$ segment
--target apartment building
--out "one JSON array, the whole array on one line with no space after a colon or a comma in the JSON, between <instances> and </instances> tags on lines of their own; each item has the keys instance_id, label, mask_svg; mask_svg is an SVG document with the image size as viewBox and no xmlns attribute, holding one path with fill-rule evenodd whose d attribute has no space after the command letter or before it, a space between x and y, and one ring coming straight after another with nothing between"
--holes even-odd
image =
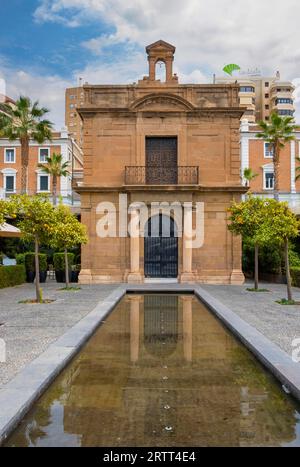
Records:
<instances>
[{"instance_id":1,"label":"apartment building","mask_svg":"<svg viewBox=\"0 0 300 467\"><path fill-rule=\"evenodd\" d=\"M38 166L39 163L45 163L48 156L54 153L62 154L64 162L69 162L69 176L59 178L57 190L58 195L62 197L64 203L73 206L79 206L80 202L80 196L72 190L72 181L77 179L82 179L83 165L82 151L79 146L68 134L67 129L63 128L60 132L53 132L52 139L41 145L31 140L30 144L28 174L28 194L45 193L51 197L52 187L52 181L50 176L42 171ZM19 141L11 141L6 138L0 138L0 196L2 199L14 194L20 193L21 185L21 149Z\"/></svg>"},{"instance_id":2,"label":"apartment building","mask_svg":"<svg viewBox=\"0 0 300 467\"><path fill-rule=\"evenodd\" d=\"M84 91L82 86L71 88L66 89L65 100L65 124L68 129L69 134L80 147L82 147L82 121L80 116L77 111L77 108L83 104L84 100Z\"/></svg>"},{"instance_id":3,"label":"apartment building","mask_svg":"<svg viewBox=\"0 0 300 467\"><path fill-rule=\"evenodd\" d=\"M260 139L256 136L259 131L258 126L242 119L240 133L241 157L241 178L245 168L251 168L257 176L250 182L250 188L253 193L260 196L268 197L273 196L274 182L274 168L272 159L273 155L269 144ZM296 175L300 173L297 169L300 165L297 159L300 157L300 126L298 130L294 132L295 140L286 144L281 153L280 160L279 193L279 200L288 202L290 207L295 214L300 214L300 180L296 181ZM243 178L243 185L247 181Z\"/></svg>"},{"instance_id":4,"label":"apartment building","mask_svg":"<svg viewBox=\"0 0 300 467\"><path fill-rule=\"evenodd\" d=\"M240 104L246 108L243 118L245 118L252 123L262 120L268 121L271 113L276 110L279 115L285 116L289 115L293 115L295 110L293 97L294 85L289 81L281 81L279 72L273 77L263 77L258 73L240 74L234 77L219 77L215 79L216 83L233 83L237 82L240 86L239 95Z\"/></svg>"}]
</instances>

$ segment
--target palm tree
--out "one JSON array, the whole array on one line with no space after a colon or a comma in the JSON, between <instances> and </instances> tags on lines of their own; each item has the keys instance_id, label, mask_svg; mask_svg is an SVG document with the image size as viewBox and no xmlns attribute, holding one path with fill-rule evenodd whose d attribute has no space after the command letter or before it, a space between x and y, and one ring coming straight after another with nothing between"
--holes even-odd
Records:
<instances>
[{"instance_id":1,"label":"palm tree","mask_svg":"<svg viewBox=\"0 0 300 467\"><path fill-rule=\"evenodd\" d=\"M11 141L19 140L21 147L21 161L22 165L21 174L21 191L24 195L27 191L27 178L29 155L29 149L30 139L42 145L47 140L51 140L53 124L48 120L42 118L50 111L46 107L39 107L38 102L32 103L29 97L20 96L13 106L9 104L2 104L2 109L4 113L0 112L0 133L2 137L6 137Z\"/></svg>"},{"instance_id":2,"label":"palm tree","mask_svg":"<svg viewBox=\"0 0 300 467\"><path fill-rule=\"evenodd\" d=\"M261 130L262 131L255 136L262 139L269 144L273 154L274 176L274 199L279 200L279 179L280 157L280 153L285 144L290 141L296 139L293 133L297 127L294 123L294 117L290 116L282 117L275 112L273 112L270 117L270 124L264 121L260 121L258 125Z\"/></svg>"},{"instance_id":3,"label":"palm tree","mask_svg":"<svg viewBox=\"0 0 300 467\"><path fill-rule=\"evenodd\" d=\"M256 177L258 176L258 174L253 172L254 171L250 168L245 168L243 174L244 179L245 177L246 182L246 186L248 187L250 186L250 182Z\"/></svg>"},{"instance_id":4,"label":"palm tree","mask_svg":"<svg viewBox=\"0 0 300 467\"><path fill-rule=\"evenodd\" d=\"M52 156L47 157L46 164L41 164L37 165L42 169L43 172L48 174L52 176L52 184L53 204L56 205L57 203L57 185L58 179L62 176L66 177L70 173L67 169L69 162L63 162L63 158L62 154L53 153Z\"/></svg>"}]
</instances>

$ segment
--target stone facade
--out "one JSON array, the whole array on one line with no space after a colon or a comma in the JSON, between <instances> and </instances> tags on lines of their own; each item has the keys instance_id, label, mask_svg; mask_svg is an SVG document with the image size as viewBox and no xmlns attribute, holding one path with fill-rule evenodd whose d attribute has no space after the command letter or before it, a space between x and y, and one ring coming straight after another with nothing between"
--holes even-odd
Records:
<instances>
[{"instance_id":1,"label":"stone facade","mask_svg":"<svg viewBox=\"0 0 300 467\"><path fill-rule=\"evenodd\" d=\"M84 179L76 188L81 195L82 211L82 222L88 226L89 243L83 247L80 283L96 283L122 281L139 282L144 281L144 238L115 237L100 238L97 234L97 223L103 214L96 213L98 204L104 201L114 203L119 219L119 194L126 194L128 203L146 203L148 207L152 202L204 202L204 242L201 248L187 248L183 225L177 225L178 230L184 234L178 240L178 280L183 282L232 283L242 283L244 278L241 269L241 242L227 231L227 209L233 199L239 200L245 189L241 184L240 171L239 122L244 109L239 108L238 86L234 84L192 84L180 85L172 70L175 48L160 40L146 48L149 64L149 75L138 82L130 85L84 85L84 104L77 108L83 123ZM154 183L147 182L146 140L150 137L177 138L177 155L176 182L161 184L159 180ZM163 62L166 66L166 81L155 80L156 62ZM141 233L145 227L141 225Z\"/></svg>"}]
</instances>

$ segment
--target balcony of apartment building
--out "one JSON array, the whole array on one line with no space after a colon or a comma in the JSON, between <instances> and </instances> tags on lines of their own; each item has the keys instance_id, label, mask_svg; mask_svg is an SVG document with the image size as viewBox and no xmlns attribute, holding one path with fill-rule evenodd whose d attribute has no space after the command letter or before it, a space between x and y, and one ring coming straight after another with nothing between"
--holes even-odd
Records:
<instances>
[{"instance_id":1,"label":"balcony of apartment building","mask_svg":"<svg viewBox=\"0 0 300 467\"><path fill-rule=\"evenodd\" d=\"M73 188L68 190L60 190L57 194L57 198L58 202L62 201L62 203L71 207L76 207L80 208L80 196ZM23 194L20 190L16 190L6 189L0 186L0 199L4 200L8 200L14 195L18 195ZM48 198L51 203L53 202L53 196L50 191L36 190L27 190L26 195L33 196L39 194L44 195Z\"/></svg>"},{"instance_id":2,"label":"balcony of apartment building","mask_svg":"<svg viewBox=\"0 0 300 467\"><path fill-rule=\"evenodd\" d=\"M295 108L293 100L291 97L280 97L276 96L276 98L272 100L272 110L275 110L280 115L284 115L288 116L288 115L292 116L294 114Z\"/></svg>"},{"instance_id":3,"label":"balcony of apartment building","mask_svg":"<svg viewBox=\"0 0 300 467\"><path fill-rule=\"evenodd\" d=\"M277 98L292 98L292 94L295 88L291 82L285 81L287 82L281 81L276 81L272 83L270 92L272 96L270 96L272 101L276 99Z\"/></svg>"}]
</instances>

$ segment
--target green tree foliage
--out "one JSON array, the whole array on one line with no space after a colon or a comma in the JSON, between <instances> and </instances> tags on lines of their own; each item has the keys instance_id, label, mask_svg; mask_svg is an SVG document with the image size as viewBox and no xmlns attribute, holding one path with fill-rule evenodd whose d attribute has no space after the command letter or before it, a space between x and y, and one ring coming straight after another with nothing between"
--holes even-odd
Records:
<instances>
[{"instance_id":1,"label":"green tree foliage","mask_svg":"<svg viewBox=\"0 0 300 467\"><path fill-rule=\"evenodd\" d=\"M259 247L264 243L260 237L258 237L259 231L264 220L265 214L265 200L257 197L250 196L247 200L239 203L233 203L229 209L229 219L230 223L228 228L233 234L242 236L244 240L253 245L254 245L255 255L255 263L254 286L255 290L258 290L258 257Z\"/></svg>"},{"instance_id":2,"label":"green tree foliage","mask_svg":"<svg viewBox=\"0 0 300 467\"><path fill-rule=\"evenodd\" d=\"M78 221L75 215L72 214L67 206L60 205L55 209L56 218L53 225L54 227L52 234L51 245L60 250L64 251L65 257L65 266L66 288L69 288L69 273L68 250L78 245L84 244L88 242L86 227Z\"/></svg>"},{"instance_id":3,"label":"green tree foliage","mask_svg":"<svg viewBox=\"0 0 300 467\"><path fill-rule=\"evenodd\" d=\"M3 113L0 113L0 133L2 137L5 137L12 141L19 140L21 147L21 161L22 165L21 176L21 191L24 195L27 191L27 176L29 157L29 145L31 139L42 145L47 140L51 140L53 125L49 120L43 118L49 111L46 107L39 107L38 102L32 103L29 97L21 96L14 105L6 104L2 104Z\"/></svg>"},{"instance_id":4,"label":"green tree foliage","mask_svg":"<svg viewBox=\"0 0 300 467\"><path fill-rule=\"evenodd\" d=\"M47 157L47 161L46 164L39 164L39 166L43 172L49 174L52 178L52 184L53 204L56 205L57 203L57 187L58 179L62 176L66 177L69 173L68 168L69 162L63 162L62 154L53 153L52 156Z\"/></svg>"},{"instance_id":5,"label":"green tree foliage","mask_svg":"<svg viewBox=\"0 0 300 467\"><path fill-rule=\"evenodd\" d=\"M258 174L254 172L251 168L245 168L243 174L244 177L246 181L246 186L249 187L252 180L258 176Z\"/></svg>"},{"instance_id":6,"label":"green tree foliage","mask_svg":"<svg viewBox=\"0 0 300 467\"><path fill-rule=\"evenodd\" d=\"M55 209L52 204L48 201L46 196L38 195L31 197L27 195L14 195L9 202L12 206L17 217L17 225L23 235L24 240L30 242L34 242L35 248L35 260L36 282L36 298L37 302L41 302L41 294L39 278L39 251L41 243L48 245L51 239L52 234L55 229L55 224L56 220Z\"/></svg>"},{"instance_id":7,"label":"green tree foliage","mask_svg":"<svg viewBox=\"0 0 300 467\"><path fill-rule=\"evenodd\" d=\"M270 117L270 122L260 121L258 125L261 131L257 133L256 137L268 142L273 153L274 175L274 197L277 201L279 197L279 180L280 158L280 154L286 143L290 141L295 139L294 133L296 126L294 123L294 119L292 116L282 117L275 112L273 112Z\"/></svg>"},{"instance_id":8,"label":"green tree foliage","mask_svg":"<svg viewBox=\"0 0 300 467\"><path fill-rule=\"evenodd\" d=\"M299 233L300 222L298 221L296 217L289 208L287 202L278 202L272 198L267 201L267 214L259 230L258 235L259 241L266 243L277 243L284 247L286 277L287 281L287 292L288 302L293 302L292 294L289 259L289 241L297 237Z\"/></svg>"}]
</instances>

